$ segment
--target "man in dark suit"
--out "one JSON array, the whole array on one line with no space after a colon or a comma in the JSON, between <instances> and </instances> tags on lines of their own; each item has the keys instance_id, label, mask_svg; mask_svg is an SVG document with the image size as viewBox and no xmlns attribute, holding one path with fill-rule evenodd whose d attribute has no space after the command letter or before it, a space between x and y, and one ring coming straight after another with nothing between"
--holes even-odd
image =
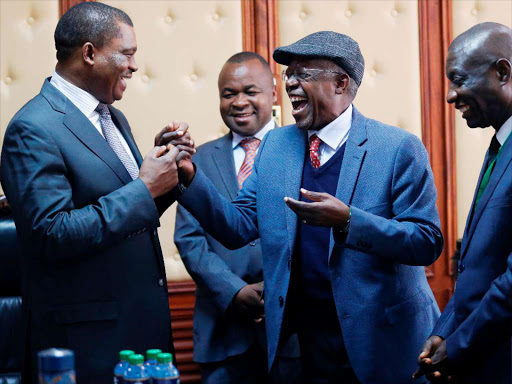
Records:
<instances>
[{"instance_id":1,"label":"man in dark suit","mask_svg":"<svg viewBox=\"0 0 512 384\"><path fill-rule=\"evenodd\" d=\"M443 382L453 380L456 375L461 383L475 383L511 384L512 292L512 145L510 137L512 130L512 29L497 23L483 23L473 27L456 38L450 46L445 70L450 83L446 101L455 105L471 128L492 126L496 131L485 157L463 237L455 292L426 343L418 359L420 369L415 376L425 373L432 382Z\"/></svg>"},{"instance_id":2,"label":"man in dark suit","mask_svg":"<svg viewBox=\"0 0 512 384\"><path fill-rule=\"evenodd\" d=\"M258 238L238 250L228 250L204 231L198 222L180 205L176 217L175 241L185 266L197 285L194 319L194 360L200 364L202 380L204 384L227 383L263 383L269 381L267 373L267 358L263 319L264 315L262 259L260 242ZM234 55L223 66L218 79L221 116L231 132L221 138L202 145L194 157L195 162L225 198L230 200L234 199L245 180L252 172L254 157L265 134L274 128L275 124L272 118L272 105L277 99L273 76L268 63L258 54L251 52L242 52ZM287 342L280 354L278 367L271 373L276 382L292 382L300 374L298 359L298 345L296 337Z\"/></svg>"},{"instance_id":3,"label":"man in dark suit","mask_svg":"<svg viewBox=\"0 0 512 384\"><path fill-rule=\"evenodd\" d=\"M265 313L269 367L273 364L279 344L292 331L298 332L305 383L329 383L402 384L412 382L411 373L416 363L415 355L440 314L427 282L423 266L433 263L441 252L442 244L434 183L425 148L417 137L405 131L364 117L352 104L364 74L364 61L357 42L345 35L327 31L312 34L291 45L276 49L273 56L276 61L288 66L283 76L297 124L269 131L261 143L252 173L233 202L221 196L198 166L195 171L192 162L184 161L183 180L188 187L178 200L210 234L229 248L236 249L259 237L261 241L265 287Z\"/></svg>"},{"instance_id":4,"label":"man in dark suit","mask_svg":"<svg viewBox=\"0 0 512 384\"><path fill-rule=\"evenodd\" d=\"M79 383L107 384L112 382L112 370L118 358L119 350L127 348L142 351L151 348L172 349L167 289L163 258L157 234L160 216L176 198L178 149L172 145L155 147L143 161L125 116L110 104L122 98L127 81L137 69L134 57L137 48L132 21L124 12L100 3L86 2L72 8L60 19L55 32L58 64L52 77L45 80L41 92L26 104L9 123L3 143L1 176L3 187L12 209L22 247L23 302L28 338L24 377L26 383L37 383L36 352L49 347L66 347L75 351L76 370ZM157 138L157 144L164 138L176 137L174 144L193 153L186 127L176 123L172 134L163 129Z\"/></svg>"}]
</instances>

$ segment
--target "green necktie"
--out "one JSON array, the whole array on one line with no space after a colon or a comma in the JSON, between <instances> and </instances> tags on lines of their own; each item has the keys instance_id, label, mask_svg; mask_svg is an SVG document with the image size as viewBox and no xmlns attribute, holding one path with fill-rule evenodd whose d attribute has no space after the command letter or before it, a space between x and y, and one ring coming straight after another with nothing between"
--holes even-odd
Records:
<instances>
[{"instance_id":1,"label":"green necktie","mask_svg":"<svg viewBox=\"0 0 512 384\"><path fill-rule=\"evenodd\" d=\"M489 146L488 166L482 178L479 188L475 204L475 209L478 203L486 188L489 182L492 172L501 152L502 147L500 144L495 135L494 135L491 141L490 148ZM504 144L508 141L508 137L507 139Z\"/></svg>"}]
</instances>

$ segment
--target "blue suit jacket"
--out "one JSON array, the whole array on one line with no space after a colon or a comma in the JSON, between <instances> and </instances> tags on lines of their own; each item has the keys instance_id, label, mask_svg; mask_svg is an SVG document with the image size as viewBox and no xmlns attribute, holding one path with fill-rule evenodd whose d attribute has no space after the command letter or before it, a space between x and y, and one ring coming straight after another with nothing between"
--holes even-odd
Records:
<instances>
[{"instance_id":1,"label":"blue suit jacket","mask_svg":"<svg viewBox=\"0 0 512 384\"><path fill-rule=\"evenodd\" d=\"M25 366L27 375L37 373L36 351L51 347L66 347L75 350L77 378L80 383L112 383L112 369L117 362L119 349L143 351L149 348L171 349L170 320L164 264L156 230L159 225L159 216L174 199L170 194L155 201L140 178L133 181L117 156L89 120L59 91L47 79L38 95L30 101L13 117L6 131L2 150L1 167L2 185L12 207L18 235L22 243L23 302L28 330L29 357ZM139 166L142 161L124 114L109 106L113 120L124 136Z\"/></svg>"},{"instance_id":2,"label":"blue suit jacket","mask_svg":"<svg viewBox=\"0 0 512 384\"><path fill-rule=\"evenodd\" d=\"M475 201L480 183L487 166L488 152L486 155L467 222L462 242L458 276L455 292L432 333L446 339L449 363L463 378L463 383L511 383L512 293L512 145L508 144L503 148L486 188L475 209Z\"/></svg>"},{"instance_id":3,"label":"blue suit jacket","mask_svg":"<svg viewBox=\"0 0 512 384\"><path fill-rule=\"evenodd\" d=\"M194 361L202 363L219 361L245 352L255 340L257 333L263 331L263 324L256 324L248 318L244 318L230 306L234 296L245 285L263 281L261 253L259 238L237 250L228 250L203 230L199 223L180 205L177 211L174 240L184 263L197 285L194 318ZM196 164L212 182L222 196L229 200L234 199L238 191L238 186L232 150L232 135L228 134L221 138L207 143L198 148L194 158Z\"/></svg>"},{"instance_id":4,"label":"blue suit jacket","mask_svg":"<svg viewBox=\"0 0 512 384\"><path fill-rule=\"evenodd\" d=\"M354 107L353 118L336 192L336 197L352 206L352 216L349 234L345 242L337 243L331 234L329 261L330 278L340 323L351 364L360 382L367 383L391 384L412 382L411 375L415 369L417 354L439 315L439 311L426 279L423 266L435 261L442 249L442 238L436 206L436 192L425 149L418 138L404 131L364 117ZM260 236L263 255L266 324L270 367L274 359L282 329L297 229L297 217L285 204L283 198L289 196L298 199L304 161L307 150L307 134L294 125L269 132L262 142L253 172L233 203L223 199L199 169L187 191L178 199L213 236L230 248L238 248Z\"/></svg>"}]
</instances>

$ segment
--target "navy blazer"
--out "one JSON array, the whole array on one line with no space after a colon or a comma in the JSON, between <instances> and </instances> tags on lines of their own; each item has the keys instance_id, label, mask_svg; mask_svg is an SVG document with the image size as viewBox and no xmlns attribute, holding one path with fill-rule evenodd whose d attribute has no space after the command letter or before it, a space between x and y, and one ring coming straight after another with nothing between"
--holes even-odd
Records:
<instances>
[{"instance_id":1,"label":"navy blazer","mask_svg":"<svg viewBox=\"0 0 512 384\"><path fill-rule=\"evenodd\" d=\"M492 173L487 186L476 208L475 203L480 183L488 165L488 152L481 171L463 238L455 292L432 333L446 339L449 364L458 372L464 383L511 383L512 289L512 142L504 146Z\"/></svg>"},{"instance_id":2,"label":"navy blazer","mask_svg":"<svg viewBox=\"0 0 512 384\"><path fill-rule=\"evenodd\" d=\"M121 349L131 349L142 352L149 348L171 349L170 320L164 263L156 230L159 225L159 216L175 198L169 194L155 202L141 179L132 180L122 163L103 137L77 107L47 80L38 95L21 108L8 125L2 149L2 185L11 206L22 246L23 302L27 324L29 351L25 367L25 375L32 374L32 381L37 383L35 352L50 347L66 347L75 351L78 383L112 383L112 371ZM126 119L121 112L110 106L112 118L122 133L139 165L143 162Z\"/></svg>"},{"instance_id":3,"label":"navy blazer","mask_svg":"<svg viewBox=\"0 0 512 384\"><path fill-rule=\"evenodd\" d=\"M344 242L337 242L331 234L329 253L329 273L339 320L350 362L360 382L386 384L413 383L411 376L417 365L416 357L439 315L439 310L427 282L423 266L433 263L442 251L442 238L436 204L436 192L425 148L419 139L406 131L366 118L355 109L336 191L337 198L352 206L352 216L349 234ZM263 139L255 164L255 169L234 201L222 198L199 168L194 179L179 201L216 238L229 248L241 247L259 236L261 240L265 286L265 309L270 367L275 357L282 329L297 230L297 216L288 208L283 199L286 195L298 200L304 161L307 151L307 134L293 125L272 131Z\"/></svg>"}]
</instances>

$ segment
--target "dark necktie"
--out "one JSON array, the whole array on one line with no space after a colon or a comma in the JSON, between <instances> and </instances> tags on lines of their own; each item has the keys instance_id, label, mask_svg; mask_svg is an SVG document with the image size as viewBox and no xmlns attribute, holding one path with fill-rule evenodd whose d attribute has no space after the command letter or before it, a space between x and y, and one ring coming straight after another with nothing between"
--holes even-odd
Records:
<instances>
[{"instance_id":1,"label":"dark necktie","mask_svg":"<svg viewBox=\"0 0 512 384\"><path fill-rule=\"evenodd\" d=\"M488 163L487 161L488 166L482 178L479 188L475 204L475 208L476 207L487 186L489 182L490 177L494 168L501 146L495 135L494 135L491 141L488 153Z\"/></svg>"},{"instance_id":2,"label":"dark necktie","mask_svg":"<svg viewBox=\"0 0 512 384\"><path fill-rule=\"evenodd\" d=\"M316 134L310 137L310 155L311 163L314 168L319 168L321 164L320 161L319 151L319 147L322 141Z\"/></svg>"},{"instance_id":3,"label":"dark necktie","mask_svg":"<svg viewBox=\"0 0 512 384\"><path fill-rule=\"evenodd\" d=\"M138 167L131 158L122 144L118 136L116 127L112 120L110 112L107 105L100 102L96 109L100 116L100 122L103 134L107 142L123 164L133 180L138 177L139 173Z\"/></svg>"},{"instance_id":4,"label":"dark necktie","mask_svg":"<svg viewBox=\"0 0 512 384\"><path fill-rule=\"evenodd\" d=\"M241 189L245 180L249 177L252 172L254 163L254 159L261 141L257 138L251 137L242 140L239 144L245 151L245 157L237 176L237 179L240 190Z\"/></svg>"}]
</instances>

